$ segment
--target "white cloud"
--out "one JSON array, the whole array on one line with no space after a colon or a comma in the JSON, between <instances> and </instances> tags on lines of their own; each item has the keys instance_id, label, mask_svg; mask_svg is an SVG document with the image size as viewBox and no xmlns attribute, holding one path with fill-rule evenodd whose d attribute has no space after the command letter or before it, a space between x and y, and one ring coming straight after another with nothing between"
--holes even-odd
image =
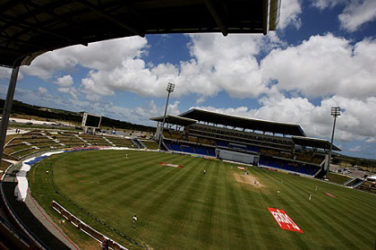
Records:
<instances>
[{"instance_id":1,"label":"white cloud","mask_svg":"<svg viewBox=\"0 0 376 250\"><path fill-rule=\"evenodd\" d=\"M357 30L363 25L369 22L376 20L376 1L374 0L317 0L312 2L312 6L323 10L327 8L332 8L339 5L343 5L344 7L343 11L339 14L338 18L341 24L342 28L350 32L353 32Z\"/></svg>"},{"instance_id":2,"label":"white cloud","mask_svg":"<svg viewBox=\"0 0 376 250\"><path fill-rule=\"evenodd\" d=\"M263 80L267 82L273 79L278 80L277 86L280 90L295 91L308 97L322 97L329 96L334 94L347 97L356 97L362 99L372 96L376 96L375 80L376 76L375 59L373 55L376 54L376 41L367 39L359 42L352 46L349 40L342 38L336 37L331 34L321 36L311 36L310 39L296 46L291 46L285 49L276 49L264 58L261 65L263 77Z\"/></svg>"},{"instance_id":3,"label":"white cloud","mask_svg":"<svg viewBox=\"0 0 376 250\"><path fill-rule=\"evenodd\" d=\"M40 94L44 94L48 92L48 90L46 88L40 87L39 86L38 91Z\"/></svg>"},{"instance_id":4,"label":"white cloud","mask_svg":"<svg viewBox=\"0 0 376 250\"><path fill-rule=\"evenodd\" d=\"M312 6L313 6L322 10L328 8L332 8L338 5L347 3L349 1L347 0L311 0L312 2Z\"/></svg>"},{"instance_id":5,"label":"white cloud","mask_svg":"<svg viewBox=\"0 0 376 250\"><path fill-rule=\"evenodd\" d=\"M360 28L364 24L376 20L376 0L362 0L364 1L358 0L360 1L353 1L348 5L346 7L343 12L339 15L339 19L341 23L341 27L348 31L353 32Z\"/></svg>"},{"instance_id":6,"label":"white cloud","mask_svg":"<svg viewBox=\"0 0 376 250\"><path fill-rule=\"evenodd\" d=\"M366 142L369 143L376 143L376 137L371 137L367 139Z\"/></svg>"},{"instance_id":7,"label":"white cloud","mask_svg":"<svg viewBox=\"0 0 376 250\"><path fill-rule=\"evenodd\" d=\"M145 38L135 37L116 39L100 42L92 43L87 46L79 45L69 47L46 53L38 57L32 62L31 66L25 66L21 68L22 72L45 79L51 78L56 71L71 69L78 64L82 65L84 67L97 70L109 70L121 65L123 58L132 58L141 56L145 47L147 42Z\"/></svg>"},{"instance_id":8,"label":"white cloud","mask_svg":"<svg viewBox=\"0 0 376 250\"><path fill-rule=\"evenodd\" d=\"M177 115L181 113L178 107L180 103L180 101L176 101L172 104L169 104L168 107L168 114L175 115Z\"/></svg>"},{"instance_id":9,"label":"white cloud","mask_svg":"<svg viewBox=\"0 0 376 250\"><path fill-rule=\"evenodd\" d=\"M204 96L200 96L196 101L196 104L200 104L204 102L205 102L206 98Z\"/></svg>"},{"instance_id":10,"label":"white cloud","mask_svg":"<svg viewBox=\"0 0 376 250\"><path fill-rule=\"evenodd\" d=\"M120 39L91 44L87 47L81 46L75 46L47 53L37 58L31 67L22 69L28 74L37 76L43 79L48 79L54 76L55 72L61 71L66 72L64 76L59 78L55 83L59 85L60 91L67 92L67 88L74 81L69 79L70 75L66 73L73 70L73 66L80 65L89 69L87 76L81 80L80 91L86 95L88 99L93 100L108 95L112 95L117 91L130 91L145 96L154 96L161 97L165 95L165 87L168 82L174 82L176 86L175 96L181 96L196 92L202 96L212 96L223 90L227 91L233 97L256 97L268 91L267 87L261 80L261 75L258 62L255 56L262 51L269 51L274 48L285 45L273 31L266 36L260 35L231 35L224 37L219 34L202 34L190 35L191 41L189 48L192 58L188 61L182 62L178 66L167 63L155 65L146 65L145 61L140 57L147 50L148 46L144 38L130 38Z\"/></svg>"},{"instance_id":11,"label":"white cloud","mask_svg":"<svg viewBox=\"0 0 376 250\"><path fill-rule=\"evenodd\" d=\"M65 75L65 76L58 78L55 82L57 85L63 88L69 87L69 86L73 85L73 79L71 75Z\"/></svg>"},{"instance_id":12,"label":"white cloud","mask_svg":"<svg viewBox=\"0 0 376 250\"><path fill-rule=\"evenodd\" d=\"M3 67L0 66L0 80L3 79L7 79L9 80L11 76L12 70L11 68ZM17 80L21 80L23 79L23 75L22 72L19 71L17 78Z\"/></svg>"},{"instance_id":13,"label":"white cloud","mask_svg":"<svg viewBox=\"0 0 376 250\"><path fill-rule=\"evenodd\" d=\"M255 35L230 35L226 38L219 34L208 34L190 35L192 41L189 47L192 58L190 61L181 62L180 69L176 66L168 63L155 65L146 65L143 59L136 57L127 57L121 58L121 62L115 67L107 69L103 69L91 70L86 78L82 79L82 89L89 99L93 95L97 96L106 95L112 95L117 91L130 91L145 96L156 96L160 97L165 96L165 87L168 82L172 82L176 84L175 96L180 96L192 93L197 93L203 96L213 96L223 89L233 96L242 97L257 96L266 91L265 86L261 82L261 78L258 63L254 56L262 49L271 49L279 44L283 44L272 32L269 36ZM270 41L269 46L264 46L266 45L262 42L266 40Z\"/></svg>"},{"instance_id":14,"label":"white cloud","mask_svg":"<svg viewBox=\"0 0 376 250\"><path fill-rule=\"evenodd\" d=\"M10 68L0 67L0 79L9 79L11 75L12 70Z\"/></svg>"},{"instance_id":15,"label":"white cloud","mask_svg":"<svg viewBox=\"0 0 376 250\"><path fill-rule=\"evenodd\" d=\"M76 88L72 87L62 87L58 88L58 91L62 93L70 94L72 98L77 99L79 94Z\"/></svg>"},{"instance_id":16,"label":"white cloud","mask_svg":"<svg viewBox=\"0 0 376 250\"><path fill-rule=\"evenodd\" d=\"M310 98L321 97L328 97L334 95L363 100L371 96L376 96L375 80L376 76L375 60L373 56L376 52L376 40L365 39L352 46L351 41L330 34L313 36L307 40L295 46L288 46L272 31L267 36L257 35L231 35L224 37L219 34L192 34L189 49L192 58L187 61L182 61L179 66L167 63L155 65L146 65L145 61L140 57L148 47L145 38L120 39L91 44L87 47L77 46L60 50L41 56L33 69L34 75L47 67L49 69L48 74L41 74L40 78L46 75L52 76L60 66L52 65L51 60L61 59L68 71L72 61L89 69L87 76L81 80L81 86L77 89L69 89L73 82L69 73L55 80L60 92L69 93L74 97L81 93L85 94L88 100L98 100L103 96L114 95L116 91L128 91L145 96L163 97L167 94L165 90L167 82L172 82L177 85L173 96L178 97L193 93L199 95L198 103L225 90L230 96L240 98L256 98L262 95L272 95L281 91L287 91ZM270 52L260 63L257 58L260 54Z\"/></svg>"},{"instance_id":17,"label":"white cloud","mask_svg":"<svg viewBox=\"0 0 376 250\"><path fill-rule=\"evenodd\" d=\"M301 4L299 0L283 0L281 1L280 14L280 18L278 26L278 28L284 30L287 26L291 25L295 26L296 29L299 29L301 26L301 20L299 17L302 11L301 8Z\"/></svg>"}]
</instances>

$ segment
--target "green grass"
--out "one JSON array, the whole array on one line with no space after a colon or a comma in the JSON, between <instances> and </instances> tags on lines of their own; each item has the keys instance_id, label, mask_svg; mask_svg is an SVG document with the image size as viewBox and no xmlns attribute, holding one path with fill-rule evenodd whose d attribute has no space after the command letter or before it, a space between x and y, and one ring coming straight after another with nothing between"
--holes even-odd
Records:
<instances>
[{"instance_id":1,"label":"green grass","mask_svg":"<svg viewBox=\"0 0 376 250\"><path fill-rule=\"evenodd\" d=\"M254 176L266 187L257 189L250 185L237 183L233 173L243 174L234 166L220 161L208 160L187 156L150 152L105 150L69 153L54 156L43 161L29 172L29 178L32 194L50 215L57 216L50 206L51 199L55 199L77 216L98 230L131 248L135 248L120 236L93 220L70 202L54 192L51 176L53 166L55 181L58 190L74 202L122 233L155 249L344 249L373 249L376 237L376 196L323 182L253 167L249 169L250 175ZM303 234L281 230L269 212L268 207L283 209L305 233ZM160 162L184 165L183 169L161 166ZM136 231L131 226L131 218L136 213L139 219ZM328 197L324 192L335 194L337 198ZM312 201L308 200L308 195L312 193ZM280 198L275 194L280 189ZM205 168L207 172L205 176L202 172ZM85 235L79 239L85 241Z\"/></svg>"},{"instance_id":2,"label":"green grass","mask_svg":"<svg viewBox=\"0 0 376 250\"><path fill-rule=\"evenodd\" d=\"M330 173L329 171L328 176L329 181L340 184L344 184L347 181L353 178L345 176L344 175L340 175L335 173Z\"/></svg>"},{"instance_id":3,"label":"green grass","mask_svg":"<svg viewBox=\"0 0 376 250\"><path fill-rule=\"evenodd\" d=\"M143 140L141 140L143 144L148 148L146 149L158 149L158 145L159 147L158 143L154 142L156 141L147 140L149 141Z\"/></svg>"}]
</instances>

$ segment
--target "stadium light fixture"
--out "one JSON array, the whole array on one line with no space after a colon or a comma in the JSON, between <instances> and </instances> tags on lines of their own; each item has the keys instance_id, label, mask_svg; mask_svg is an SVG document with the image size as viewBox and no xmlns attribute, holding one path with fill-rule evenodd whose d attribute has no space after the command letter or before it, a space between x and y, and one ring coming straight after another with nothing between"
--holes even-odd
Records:
<instances>
[{"instance_id":1,"label":"stadium light fixture","mask_svg":"<svg viewBox=\"0 0 376 250\"><path fill-rule=\"evenodd\" d=\"M330 169L330 165L332 153L332 149L333 145L334 134L336 122L336 119L339 115L340 117L340 107L336 106L338 107L332 107L331 110L331 114L334 118L333 126L332 130L331 139L330 147L328 161L328 166L326 172L326 177L324 178L328 179L328 174Z\"/></svg>"},{"instance_id":2,"label":"stadium light fixture","mask_svg":"<svg viewBox=\"0 0 376 250\"><path fill-rule=\"evenodd\" d=\"M161 147L162 140L163 134L164 125L166 117L166 116L168 105L170 94L174 91L175 85L176 84L170 83L169 82L166 89L168 93L167 97L166 102L164 113L162 125L161 130L159 137L159 144L158 148L160 151Z\"/></svg>"}]
</instances>

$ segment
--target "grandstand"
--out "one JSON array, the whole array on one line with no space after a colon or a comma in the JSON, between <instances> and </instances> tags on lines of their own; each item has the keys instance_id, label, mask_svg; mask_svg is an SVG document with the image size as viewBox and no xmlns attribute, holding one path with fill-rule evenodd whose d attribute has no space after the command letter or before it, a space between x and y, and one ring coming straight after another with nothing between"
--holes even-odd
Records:
<instances>
[{"instance_id":1,"label":"grandstand","mask_svg":"<svg viewBox=\"0 0 376 250\"><path fill-rule=\"evenodd\" d=\"M296 124L282 123L227 115L199 109L192 109L177 116L168 115L165 120L165 126L163 134L163 141L162 145L168 150L209 156L227 160L257 165L263 167L278 169L290 172L311 176L322 177L327 166L330 143L325 140L307 137L300 125ZM158 128L162 125L163 116L151 118L151 120L158 122ZM333 150L340 151L337 146L333 145ZM159 138L159 129L157 129L156 138Z\"/></svg>"},{"instance_id":2,"label":"grandstand","mask_svg":"<svg viewBox=\"0 0 376 250\"><path fill-rule=\"evenodd\" d=\"M26 133L13 136L7 143L4 148L4 158L17 161L22 159L35 153L49 151L57 149L61 149L92 146L111 147L124 147L138 149L136 148L147 149L158 149L158 144L151 140L147 140L143 139L142 141L136 138L128 138L119 136L111 135L88 134L71 131L51 130L33 130ZM5 162L1 162L5 166L10 165ZM5 170L5 167L1 168Z\"/></svg>"}]
</instances>

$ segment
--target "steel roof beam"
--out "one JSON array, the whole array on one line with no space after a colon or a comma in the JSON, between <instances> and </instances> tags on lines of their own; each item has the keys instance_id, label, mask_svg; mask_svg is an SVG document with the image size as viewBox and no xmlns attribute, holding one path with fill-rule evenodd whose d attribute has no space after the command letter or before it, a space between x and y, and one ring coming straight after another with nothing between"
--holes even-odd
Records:
<instances>
[{"instance_id":1,"label":"steel roof beam","mask_svg":"<svg viewBox=\"0 0 376 250\"><path fill-rule=\"evenodd\" d=\"M206 0L204 1L206 5L206 6L214 20L217 25L221 31L224 36L226 36L228 35L228 31L227 26L226 26L220 11L218 10L218 6L215 4L213 0Z\"/></svg>"},{"instance_id":2,"label":"steel roof beam","mask_svg":"<svg viewBox=\"0 0 376 250\"><path fill-rule=\"evenodd\" d=\"M140 36L143 37L145 36L145 32L144 32L140 30L136 27L131 27L133 26L124 23L120 21L116 18L112 16L96 6L85 0L78 0L81 4L95 12L103 17L109 21L113 23L130 32Z\"/></svg>"}]
</instances>

